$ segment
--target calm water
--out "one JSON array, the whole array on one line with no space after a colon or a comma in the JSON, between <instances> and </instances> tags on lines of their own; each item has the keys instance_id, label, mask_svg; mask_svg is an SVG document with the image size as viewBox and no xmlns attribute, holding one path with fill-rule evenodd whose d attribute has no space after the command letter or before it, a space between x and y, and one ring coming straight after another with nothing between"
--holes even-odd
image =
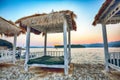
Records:
<instances>
[{"instance_id":1,"label":"calm water","mask_svg":"<svg viewBox=\"0 0 120 80\"><path fill-rule=\"evenodd\" d=\"M103 65L104 61L104 49L102 48L72 48L71 51L72 63L82 63L80 64L85 63L87 64L88 63L94 64L97 63L102 63ZM31 48L30 51L33 52L41 52L45 49L41 48ZM63 49L61 48L56 48L58 49L54 48L47 48L47 51L63 51ZM120 48L109 48L109 52L120 52Z\"/></svg>"}]
</instances>

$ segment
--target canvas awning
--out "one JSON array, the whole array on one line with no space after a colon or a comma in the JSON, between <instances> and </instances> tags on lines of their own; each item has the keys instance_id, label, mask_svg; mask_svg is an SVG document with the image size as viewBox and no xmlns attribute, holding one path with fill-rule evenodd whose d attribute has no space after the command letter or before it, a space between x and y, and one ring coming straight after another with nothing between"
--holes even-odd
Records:
<instances>
[{"instance_id":1,"label":"canvas awning","mask_svg":"<svg viewBox=\"0 0 120 80\"><path fill-rule=\"evenodd\" d=\"M36 34L40 34L41 32L46 33L46 32L49 33L56 33L63 32L63 28L64 20L68 21L67 22L67 24L70 30L76 30L76 24L74 20L75 17L76 19L76 16L72 11L66 10L67 11L53 12L49 14L43 13L45 14L35 14L30 16L24 17L20 19L17 20L16 23L19 23L20 27L25 30L26 30L26 27L31 27L31 32L35 33Z\"/></svg>"},{"instance_id":2,"label":"canvas awning","mask_svg":"<svg viewBox=\"0 0 120 80\"><path fill-rule=\"evenodd\" d=\"M120 23L120 0L106 0L101 7L99 11L95 17L94 22L93 20L93 25L99 24L100 23L109 24L113 24Z\"/></svg>"},{"instance_id":3,"label":"canvas awning","mask_svg":"<svg viewBox=\"0 0 120 80\"><path fill-rule=\"evenodd\" d=\"M8 21L5 19L1 17L0 18L0 34L3 34L7 36L14 36L15 34L19 35L22 31L23 32L22 30L15 25L12 21Z\"/></svg>"}]
</instances>

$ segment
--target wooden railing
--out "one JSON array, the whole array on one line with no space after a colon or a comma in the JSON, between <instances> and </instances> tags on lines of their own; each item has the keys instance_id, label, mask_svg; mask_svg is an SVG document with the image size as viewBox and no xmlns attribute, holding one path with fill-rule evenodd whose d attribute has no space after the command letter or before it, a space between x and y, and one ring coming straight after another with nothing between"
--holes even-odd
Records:
<instances>
[{"instance_id":1,"label":"wooden railing","mask_svg":"<svg viewBox=\"0 0 120 80\"><path fill-rule=\"evenodd\" d=\"M14 57L13 59L13 50L0 50L0 63L11 61L13 61ZM19 59L21 54L20 50L16 50L16 54L15 55L17 56L15 56L17 59L19 54Z\"/></svg>"},{"instance_id":2,"label":"wooden railing","mask_svg":"<svg viewBox=\"0 0 120 80\"><path fill-rule=\"evenodd\" d=\"M112 64L120 67L120 52L112 52L110 53L109 54L109 63L111 63Z\"/></svg>"},{"instance_id":3,"label":"wooden railing","mask_svg":"<svg viewBox=\"0 0 120 80\"><path fill-rule=\"evenodd\" d=\"M50 56L63 56L64 55L63 51L47 51L47 54L45 55ZM29 57L30 59L39 57L44 56L44 52L30 52Z\"/></svg>"},{"instance_id":4,"label":"wooden railing","mask_svg":"<svg viewBox=\"0 0 120 80\"><path fill-rule=\"evenodd\" d=\"M62 51L47 51L47 55L52 56L64 56L64 52Z\"/></svg>"},{"instance_id":5,"label":"wooden railing","mask_svg":"<svg viewBox=\"0 0 120 80\"><path fill-rule=\"evenodd\" d=\"M44 55L43 52L30 52L29 57L30 59L40 57Z\"/></svg>"},{"instance_id":6,"label":"wooden railing","mask_svg":"<svg viewBox=\"0 0 120 80\"><path fill-rule=\"evenodd\" d=\"M4 62L11 61L13 60L13 56L11 55L13 55L13 51L5 50L0 50L0 63Z\"/></svg>"}]
</instances>

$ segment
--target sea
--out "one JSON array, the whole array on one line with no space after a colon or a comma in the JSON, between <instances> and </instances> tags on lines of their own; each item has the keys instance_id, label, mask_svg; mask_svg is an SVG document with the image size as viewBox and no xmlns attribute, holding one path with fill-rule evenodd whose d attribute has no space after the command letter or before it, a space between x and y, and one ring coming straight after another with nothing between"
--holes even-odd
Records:
<instances>
[{"instance_id":1,"label":"sea","mask_svg":"<svg viewBox=\"0 0 120 80\"><path fill-rule=\"evenodd\" d=\"M104 64L105 59L104 54L104 48L71 48L71 63L84 64ZM32 53L33 52L43 52L44 50L44 48L30 48L30 52ZM111 53L112 52L119 52L120 54L120 47L116 48L109 48L109 52ZM63 51L63 48L47 48L47 51ZM25 51L26 50L21 51L24 53Z\"/></svg>"}]
</instances>

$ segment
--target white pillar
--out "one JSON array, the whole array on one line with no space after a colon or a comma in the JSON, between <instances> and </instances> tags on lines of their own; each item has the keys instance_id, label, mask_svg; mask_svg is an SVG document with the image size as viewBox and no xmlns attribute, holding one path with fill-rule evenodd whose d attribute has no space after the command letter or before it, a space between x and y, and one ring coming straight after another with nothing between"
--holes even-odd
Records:
<instances>
[{"instance_id":1,"label":"white pillar","mask_svg":"<svg viewBox=\"0 0 120 80\"><path fill-rule=\"evenodd\" d=\"M64 46L64 66L65 64L64 72L66 76L68 73L68 60L67 47L67 24L66 20L64 20L63 33Z\"/></svg>"},{"instance_id":2,"label":"white pillar","mask_svg":"<svg viewBox=\"0 0 120 80\"><path fill-rule=\"evenodd\" d=\"M71 32L69 27L68 32L68 43L69 47L68 50L68 54L69 64L71 61Z\"/></svg>"},{"instance_id":3,"label":"white pillar","mask_svg":"<svg viewBox=\"0 0 120 80\"><path fill-rule=\"evenodd\" d=\"M13 52L13 62L15 65L16 57L16 44L17 38L17 34L14 34L14 39Z\"/></svg>"},{"instance_id":4,"label":"white pillar","mask_svg":"<svg viewBox=\"0 0 120 80\"><path fill-rule=\"evenodd\" d=\"M106 25L104 24L102 24L102 29L103 35L104 47L105 60L105 69L108 73L109 70L108 63L109 56L108 49L108 42L107 38Z\"/></svg>"},{"instance_id":5,"label":"white pillar","mask_svg":"<svg viewBox=\"0 0 120 80\"><path fill-rule=\"evenodd\" d=\"M30 48L30 32L31 28L29 27L27 27L27 31L26 42L26 48L25 61L25 71L28 71L28 67L27 63L29 59L29 55L30 51L29 46Z\"/></svg>"},{"instance_id":6,"label":"white pillar","mask_svg":"<svg viewBox=\"0 0 120 80\"><path fill-rule=\"evenodd\" d=\"M46 56L46 52L47 40L47 31L45 34L44 45L44 56Z\"/></svg>"}]
</instances>

